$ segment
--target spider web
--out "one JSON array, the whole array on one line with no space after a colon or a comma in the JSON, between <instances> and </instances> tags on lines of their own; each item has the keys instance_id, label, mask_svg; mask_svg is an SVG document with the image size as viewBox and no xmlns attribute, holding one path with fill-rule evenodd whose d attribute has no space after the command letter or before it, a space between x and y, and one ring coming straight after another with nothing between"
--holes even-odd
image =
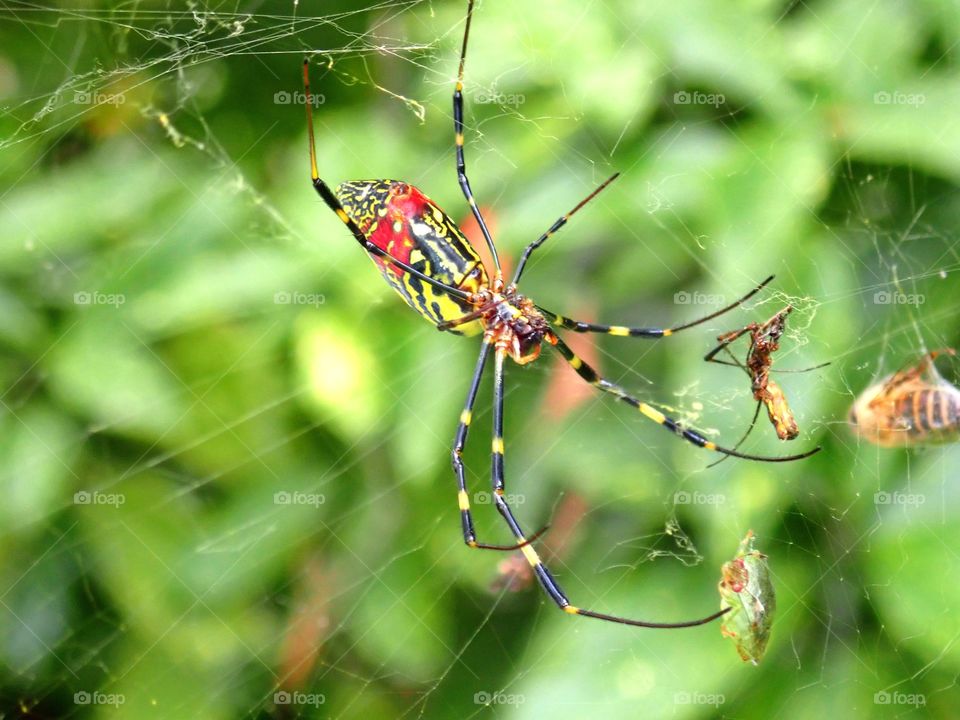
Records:
<instances>
[{"instance_id":1,"label":"spider web","mask_svg":"<svg viewBox=\"0 0 960 720\"><path fill-rule=\"evenodd\" d=\"M576 605L656 621L692 619L714 611L719 568L750 528L770 560L779 596L770 652L758 668L742 665L717 626L672 632L639 630L564 616L538 590L515 553L475 553L460 544L448 452L478 343L437 334L398 302L308 186L299 61L310 54L321 172L328 180L395 176L419 185L469 229L465 204L454 181L450 100L464 13L462 2L392 1L363 4L124 4L104 8L5 3L0 14L8 40L0 54L3 260L4 434L0 702L10 717L584 717L735 717L806 717L833 707L852 717L950 717L958 698L956 447L887 451L855 440L846 426L846 411L862 390L932 349L956 346L957 106L955 11L935 3L907 10L894 3L748 3L718 11L708 2L479 4L467 64L467 160L472 183L506 261L616 169L624 174L531 261L523 289L548 308L579 319L667 326L713 312L775 272L778 278L742 308L662 342L571 336L570 345L613 380L717 442L733 445L746 429L756 405L742 371L702 362L718 335L793 307L774 367L802 429L799 440L779 443L762 411L744 451L778 455L824 445L816 457L786 466L714 460L582 385L550 352L528 368L507 368L507 491L527 532L552 521L540 551ZM489 377L482 387L466 461L480 539L509 542L488 497ZM945 359L941 373L956 381L957 363Z\"/></svg>"}]
</instances>

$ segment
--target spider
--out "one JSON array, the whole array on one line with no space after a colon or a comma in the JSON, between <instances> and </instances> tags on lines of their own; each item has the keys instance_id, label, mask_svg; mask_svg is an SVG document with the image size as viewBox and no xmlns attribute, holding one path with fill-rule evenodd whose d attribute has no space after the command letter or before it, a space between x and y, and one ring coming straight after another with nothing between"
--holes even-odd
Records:
<instances>
[{"instance_id":1,"label":"spider","mask_svg":"<svg viewBox=\"0 0 960 720\"><path fill-rule=\"evenodd\" d=\"M462 335L482 334L481 346L451 450L464 543L471 548L522 551L540 585L553 602L566 613L639 627L676 628L701 625L720 617L725 610L694 621L665 623L644 621L593 611L573 605L531 545L534 535L527 538L505 496L503 418L505 361L508 357L521 366L537 360L544 342L558 352L583 380L623 402L693 445L718 453L747 459L780 462L798 459L809 454L778 457L752 455L718 445L647 404L605 378L574 354L553 328L645 338L662 338L698 325L734 309L769 282L770 277L738 301L707 316L668 329L594 324L573 320L543 308L519 291L518 284L529 258L577 212L618 177L612 175L526 247L509 282L504 279L493 240L470 187L464 156L463 88L464 68L474 3L469 0L453 101L455 156L458 183L488 247L494 271L492 279L457 225L419 189L403 181L378 179L343 182L333 192L318 173L311 105L306 103L311 176L314 189L369 254L383 276L410 307L440 330ZM478 542L473 523L462 458L479 387L491 350L493 355L492 499L516 542L509 547ZM303 63L303 81L308 98L309 92L309 56Z\"/></svg>"},{"instance_id":2,"label":"spider","mask_svg":"<svg viewBox=\"0 0 960 720\"><path fill-rule=\"evenodd\" d=\"M794 308L789 305L763 323L750 323L741 329L722 334L717 339L719 344L704 357L705 361L742 368L751 379L751 389L757 404L753 418L746 431L733 449L737 449L752 431L758 418L761 406L766 406L769 419L780 440L792 440L799 436L799 429L782 388L770 377L773 361L773 353L779 349L779 342L786 329L786 319ZM729 346L746 333L750 340L745 359L741 361L730 350ZM825 367L829 362L802 370L786 370L781 372L807 372ZM716 359L721 350L730 356L731 360Z\"/></svg>"}]
</instances>

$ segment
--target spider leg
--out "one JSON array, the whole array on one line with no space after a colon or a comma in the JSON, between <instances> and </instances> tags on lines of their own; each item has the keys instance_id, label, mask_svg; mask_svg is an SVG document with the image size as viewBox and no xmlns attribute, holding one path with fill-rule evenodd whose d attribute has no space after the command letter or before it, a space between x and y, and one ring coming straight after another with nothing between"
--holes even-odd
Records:
<instances>
[{"instance_id":1,"label":"spider leg","mask_svg":"<svg viewBox=\"0 0 960 720\"><path fill-rule=\"evenodd\" d=\"M725 614L730 608L725 609L696 620L676 623L665 623L649 622L596 612L572 605L533 547L525 536L511 509L504 492L503 429L503 402L504 396L503 365L507 354L504 348L498 347L495 352L492 458L492 484L494 501L498 510L509 527L543 589L559 608L570 614L579 615L631 626L668 629L690 627L706 624Z\"/></svg>"},{"instance_id":2,"label":"spider leg","mask_svg":"<svg viewBox=\"0 0 960 720\"><path fill-rule=\"evenodd\" d=\"M472 412L489 353L490 340L485 336L483 341L475 370L472 378L464 408L461 414L451 453L451 458L458 485L458 502L461 514L462 531L465 544L473 548L506 551L521 549L525 544L531 542L544 533L546 527L520 543L511 545L497 545L477 542L470 506L469 495L467 491L462 455L472 418Z\"/></svg>"},{"instance_id":3,"label":"spider leg","mask_svg":"<svg viewBox=\"0 0 960 720\"><path fill-rule=\"evenodd\" d=\"M751 297L774 279L772 274L748 293L733 303L708 315L686 323L669 328L650 328L595 324L570 319L539 306L536 308L555 324L566 329L582 333L592 332L609 334L615 336L626 336L650 338L658 338L670 336L676 332L697 326L733 310Z\"/></svg>"},{"instance_id":4,"label":"spider leg","mask_svg":"<svg viewBox=\"0 0 960 720\"><path fill-rule=\"evenodd\" d=\"M517 267L510 285L516 285L520 278L531 254L568 222L569 218L572 216L610 184L619 177L619 173L614 173L571 210L556 220L547 231L525 248L518 263Z\"/></svg>"},{"instance_id":5,"label":"spider leg","mask_svg":"<svg viewBox=\"0 0 960 720\"><path fill-rule=\"evenodd\" d=\"M480 318L488 310L490 306L484 306L474 311L458 317L438 323L436 327L441 331L445 331Z\"/></svg>"},{"instance_id":6,"label":"spider leg","mask_svg":"<svg viewBox=\"0 0 960 720\"><path fill-rule=\"evenodd\" d=\"M730 348L730 344L750 329L745 328L739 331L725 336L718 346L704 358L708 362L740 368L750 377L750 371L742 361L734 355ZM752 432L756 424L763 402L757 401L754 415L747 429L732 449L737 450ZM706 466L708 469L714 467L730 457L726 455ZM718 359L714 357L722 350L729 356L731 360ZM751 350L753 345L751 340Z\"/></svg>"},{"instance_id":7,"label":"spider leg","mask_svg":"<svg viewBox=\"0 0 960 720\"><path fill-rule=\"evenodd\" d=\"M755 413L747 429L743 435L732 448L734 450L738 450L741 445L749 436L752 432L755 426L759 416L759 413L763 404L761 400L756 403ZM731 456L725 455L707 466L707 468L712 468L728 459Z\"/></svg>"},{"instance_id":8,"label":"spider leg","mask_svg":"<svg viewBox=\"0 0 960 720\"><path fill-rule=\"evenodd\" d=\"M481 212L474 198L466 170L464 154L463 92L463 82L465 61L474 4L474 0L469 0L465 27L458 71L458 77L453 97L453 109L455 132L456 162L458 182L484 237L494 264L497 278L501 277L500 265L496 248Z\"/></svg>"},{"instance_id":9,"label":"spider leg","mask_svg":"<svg viewBox=\"0 0 960 720\"><path fill-rule=\"evenodd\" d=\"M725 351L733 357L737 366L742 367L749 375L749 370L734 356L729 348L729 346L743 335L755 329L749 325L737 331L721 336L723 339L708 354L703 357L704 361L730 365L732 363L715 359L716 355L723 351ZM754 344L751 339L750 347L747 353L748 358Z\"/></svg>"},{"instance_id":10,"label":"spider leg","mask_svg":"<svg viewBox=\"0 0 960 720\"><path fill-rule=\"evenodd\" d=\"M716 358L714 352L704 358L707 362L711 362L717 364L739 368L744 371L748 376L752 377L750 370L742 361L733 354L729 347L725 345L722 349L731 359L729 360Z\"/></svg>"},{"instance_id":11,"label":"spider leg","mask_svg":"<svg viewBox=\"0 0 960 720\"><path fill-rule=\"evenodd\" d=\"M385 260L422 281L452 296L468 300L471 294L436 280L395 257L369 240L360 228L348 215L334 193L319 176L317 162L311 103L306 101L311 176L313 187L327 205L347 227L361 246L368 252ZM306 97L310 97L310 89L308 73L310 59L305 57L303 67L303 78Z\"/></svg>"},{"instance_id":12,"label":"spider leg","mask_svg":"<svg viewBox=\"0 0 960 720\"><path fill-rule=\"evenodd\" d=\"M878 396L888 394L901 384L920 378L930 368L934 360L941 354L955 355L955 352L951 347L927 352L921 358L914 366L902 368L893 374L884 386L881 392Z\"/></svg>"},{"instance_id":13,"label":"spider leg","mask_svg":"<svg viewBox=\"0 0 960 720\"><path fill-rule=\"evenodd\" d=\"M707 361L731 367L735 367L746 370L749 375L749 370L747 370L741 362L737 361L724 360L712 358L712 359Z\"/></svg>"},{"instance_id":14,"label":"spider leg","mask_svg":"<svg viewBox=\"0 0 960 720\"><path fill-rule=\"evenodd\" d=\"M769 462L784 462L798 460L812 455L821 450L819 446L801 454L785 456L763 456L744 453L718 445L692 430L685 428L677 421L667 416L648 404L635 398L618 385L604 378L580 358L556 335L550 335L547 339L582 379L604 392L612 394L620 400L633 407L646 417L661 425L692 444L714 452L745 459Z\"/></svg>"},{"instance_id":15,"label":"spider leg","mask_svg":"<svg viewBox=\"0 0 960 720\"><path fill-rule=\"evenodd\" d=\"M770 373L804 373L809 372L829 366L832 362L828 361L817 365L801 369L790 369L772 368Z\"/></svg>"}]
</instances>

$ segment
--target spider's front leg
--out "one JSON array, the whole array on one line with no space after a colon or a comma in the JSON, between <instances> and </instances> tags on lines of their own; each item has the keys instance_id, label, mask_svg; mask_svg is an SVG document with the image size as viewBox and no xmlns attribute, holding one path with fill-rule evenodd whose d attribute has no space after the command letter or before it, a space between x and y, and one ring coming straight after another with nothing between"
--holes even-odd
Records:
<instances>
[{"instance_id":1,"label":"spider's front leg","mask_svg":"<svg viewBox=\"0 0 960 720\"><path fill-rule=\"evenodd\" d=\"M683 426L679 421L667 416L652 406L629 394L625 389L605 378L579 357L555 334L551 333L547 337L548 341L577 373L581 378L601 391L609 393L640 412L643 416L657 423L684 440L698 447L728 456L757 461L770 462L785 462L799 460L810 456L820 451L820 446L800 454L781 456L765 456L746 453L719 445L700 434Z\"/></svg>"},{"instance_id":2,"label":"spider's front leg","mask_svg":"<svg viewBox=\"0 0 960 720\"><path fill-rule=\"evenodd\" d=\"M588 323L568 318L538 306L537 309L542 313L554 324L562 328L582 333L588 332L609 334L613 336L655 338L667 337L679 331L697 326L733 310L741 305L773 280L775 276L771 275L738 300L706 316L670 328L636 327Z\"/></svg>"},{"instance_id":3,"label":"spider's front leg","mask_svg":"<svg viewBox=\"0 0 960 720\"><path fill-rule=\"evenodd\" d=\"M319 175L316 153L315 136L312 117L312 104L305 102L308 131L309 160L313 187L325 203L336 215L352 234L358 243L369 253L380 258L421 281L455 298L469 300L469 293L444 283L426 274L397 258L387 251L373 243L349 215L336 195ZM305 58L303 64L303 80L305 96L311 97L309 74L309 58Z\"/></svg>"},{"instance_id":4,"label":"spider's front leg","mask_svg":"<svg viewBox=\"0 0 960 720\"><path fill-rule=\"evenodd\" d=\"M474 197L467 174L464 152L464 120L463 86L465 62L474 5L473 0L469 0L465 27L458 70L458 76L453 97L453 112L455 136L456 167L459 184L463 194L468 203L487 244L495 269L495 281L499 281L501 277L501 269L497 251L481 211Z\"/></svg>"}]
</instances>

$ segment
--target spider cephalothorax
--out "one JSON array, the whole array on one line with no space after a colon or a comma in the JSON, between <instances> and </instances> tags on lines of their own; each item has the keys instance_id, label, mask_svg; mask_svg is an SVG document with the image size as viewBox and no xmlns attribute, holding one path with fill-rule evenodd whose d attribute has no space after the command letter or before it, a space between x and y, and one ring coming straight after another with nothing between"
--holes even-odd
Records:
<instances>
[{"instance_id":1,"label":"spider cephalothorax","mask_svg":"<svg viewBox=\"0 0 960 720\"><path fill-rule=\"evenodd\" d=\"M483 333L483 340L451 452L464 541L470 548L522 551L545 592L565 612L634 626L674 628L703 624L720 616L725 610L697 620L680 623L653 623L595 612L572 605L530 544L539 534L525 535L505 495L503 423L504 365L507 356L522 365L536 361L545 340L582 378L693 445L715 452L753 460L780 461L797 459L802 456L768 457L744 453L717 445L606 379L573 353L552 328L646 338L663 338L732 310L759 290L769 279L742 299L707 316L672 328L653 328L601 325L569 319L538 306L517 290L517 284L532 253L568 222L569 218L618 177L607 179L524 250L509 283L503 277L496 247L469 184L464 154L463 79L473 0L469 0L457 81L453 95L454 142L458 183L490 252L492 278L488 275L478 255L454 221L416 187L398 180L369 180L345 182L332 191L318 173L311 104L306 104L313 188L375 262L384 277L410 307L440 330L462 334ZM493 502L515 539L514 545L490 545L476 540L462 456L478 391L492 349L494 358L492 462L491 475ZM308 60L303 65L305 92L309 95Z\"/></svg>"},{"instance_id":2,"label":"spider cephalothorax","mask_svg":"<svg viewBox=\"0 0 960 720\"><path fill-rule=\"evenodd\" d=\"M535 306L531 299L517 293L515 287L511 286L502 294L492 292L489 308L482 316L482 321L492 344L496 347L503 347L517 364L524 365L534 361L539 357L543 340L552 335L548 322Z\"/></svg>"}]
</instances>

